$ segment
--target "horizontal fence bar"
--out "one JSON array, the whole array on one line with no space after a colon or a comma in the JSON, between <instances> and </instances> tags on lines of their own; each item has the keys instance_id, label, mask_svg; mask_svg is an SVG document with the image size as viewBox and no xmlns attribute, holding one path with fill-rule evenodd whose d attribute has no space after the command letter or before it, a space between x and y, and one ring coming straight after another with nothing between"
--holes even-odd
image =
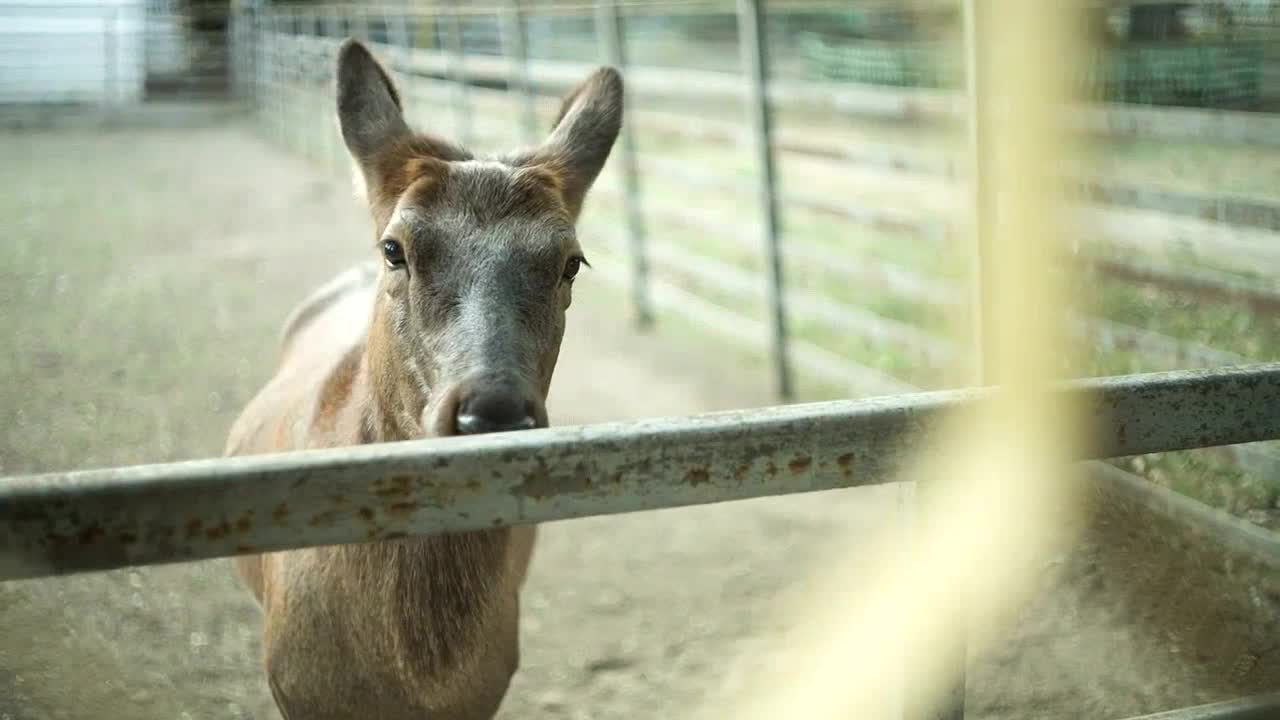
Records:
<instances>
[{"instance_id":1,"label":"horizontal fence bar","mask_svg":"<svg viewBox=\"0 0 1280 720\"><path fill-rule=\"evenodd\" d=\"M976 401L988 390L958 390L855 401L828 402L697 416L280 454L7 478L0 480L0 579L27 578L173 561L186 561L293 548L380 540L891 482L904 461L921 449L938 414ZM1069 383L1068 392L1084 393L1094 434L1088 459L1259 441L1280 437L1280 363L1233 368L1106 378Z\"/></svg>"},{"instance_id":2,"label":"horizontal fence bar","mask_svg":"<svg viewBox=\"0 0 1280 720\"><path fill-rule=\"evenodd\" d=\"M1235 111L1148 107L1112 103L1104 104L1076 104L1063 109L1070 129L1121 137L1139 134L1174 139L1213 137L1222 141L1274 145L1278 142L1280 122L1264 114ZM913 122L948 122L960 117L964 110L961 96L953 92L919 88L900 88L841 82L792 81L769 89L770 98L783 106L789 105L855 117L869 117ZM745 91L734 74L709 70L671 69L645 66L632 69L628 81L637 94L679 97L702 102L740 101ZM535 83L548 92L560 92L573 84L569 78L580 75L586 63L561 60L538 60L530 64ZM501 82L503 78L501 63L480 61L468 72L475 81ZM426 52L418 60L425 69L440 61Z\"/></svg>"},{"instance_id":3,"label":"horizontal fence bar","mask_svg":"<svg viewBox=\"0 0 1280 720\"><path fill-rule=\"evenodd\" d=\"M1160 251L1172 243L1203 257L1240 252L1271 266L1279 262L1269 248L1270 233L1256 231L1264 228L1267 204L1245 199L1174 194L1164 200L1160 192L1123 186L1105 185L1099 180L1070 175L1064 179L1075 195L1101 204L1079 206L1080 217L1122 250ZM804 193L790 193L785 199L788 205L840 217L883 230L904 232L926 240L936 240L946 235L945 224L919 217L917 210L892 208L874 204L866 206L827 200ZM779 142L779 151L828 156L844 164L877 167L927 175L953 175L952 163L927 156L917 158L899 157L887 149L850 150L817 143L807 136ZM697 125L690 125L684 116L658 111L644 111L637 116L641 126L695 136L709 142L741 144L748 141L734 125L700 117ZM1177 283L1178 273L1148 274L1148 280L1173 291L1200 286L1219 295L1241 296L1253 303L1273 303L1279 292L1263 283L1232 282L1229 277L1196 277L1191 284ZM1138 233L1128 214L1146 209L1174 221L1200 222L1187 241L1182 238L1188 231L1163 224L1151 227L1138 222ZM733 193L750 189L743 182L716 179L722 190ZM1210 206L1218 209L1210 220L1243 223L1229 228L1207 222L1202 209ZM335 39L297 36L289 40L336 44ZM327 49L317 50L317 67L327 68ZM1182 206L1193 199L1197 203L1193 209ZM698 174L685 168L678 176ZM1124 198L1137 198L1133 204L1125 203ZM1111 275L1109 265L1099 268ZM707 130L714 125L724 126L719 130ZM1229 206L1233 210L1223 215L1222 209Z\"/></svg>"},{"instance_id":4,"label":"horizontal fence bar","mask_svg":"<svg viewBox=\"0 0 1280 720\"><path fill-rule=\"evenodd\" d=\"M1185 708L1129 718L1128 720L1273 720L1280 717L1280 692L1265 695Z\"/></svg>"},{"instance_id":5,"label":"horizontal fence bar","mask_svg":"<svg viewBox=\"0 0 1280 720\"><path fill-rule=\"evenodd\" d=\"M825 296L801 290L789 290L788 299L806 320L819 322L847 334L890 345L930 367L945 365L953 354L946 339L932 336L926 331ZM1166 363L1182 366L1212 367L1244 364L1250 361L1241 355L1099 317L1075 315L1072 328L1078 336L1089 339L1099 347L1111 350L1137 351ZM756 298L760 293L749 271L711 257L683 250L670 242L658 241L652 245L655 258L725 293ZM654 217L717 236L729 243L749 245L753 233L745 227L738 227L697 211L671 206L654 208ZM911 299L946 307L960 303L960 290L947 280L930 278L905 268L893 268L895 280L911 288L928 288L927 294L906 293ZM827 258L819 248L801 243L784 248L797 260L798 265L849 275L838 262ZM857 270L863 278L879 264L884 269L892 266L868 257ZM1085 262L1096 267L1095 259L1086 257Z\"/></svg>"},{"instance_id":6,"label":"horizontal fence bar","mask_svg":"<svg viewBox=\"0 0 1280 720\"><path fill-rule=\"evenodd\" d=\"M859 397L916 392L920 389L876 369L857 364L843 356L803 339L793 337L789 342L788 352L793 365L807 377L812 377L833 388L843 388L840 392ZM650 280L652 298L656 307L668 312L676 313L695 324L757 351L766 352L768 341L768 328L764 323L705 299L693 292L658 276ZM619 273L603 266L597 271L604 280L619 288L626 288L625 282ZM615 237L608 241L616 250L622 241ZM609 239L608 230L602 230L595 235Z\"/></svg>"},{"instance_id":7,"label":"horizontal fence bar","mask_svg":"<svg viewBox=\"0 0 1280 720\"><path fill-rule=\"evenodd\" d=\"M1106 462L1099 461L1090 463L1108 503L1119 503L1136 506L1212 539L1227 550L1242 554L1274 570L1280 570L1280 534L1187 496Z\"/></svg>"},{"instance_id":8,"label":"horizontal fence bar","mask_svg":"<svg viewBox=\"0 0 1280 720\"><path fill-rule=\"evenodd\" d=\"M1148 107L1117 103L1075 104L1062 110L1068 129L1114 137L1157 137L1170 140L1204 140L1273 146L1280 144L1280 119L1265 113L1174 107ZM827 112L853 117L869 117L913 123L949 123L961 117L964 110L962 96L948 91L868 85L843 82L789 82L769 87L769 98L781 108ZM654 96L708 103L738 102L746 92L737 74L722 71L635 66L628 69L628 89L639 96ZM559 94L571 88L595 67L590 62L538 59L529 63L530 81L541 94ZM468 56L467 81L501 87L509 78L505 59L498 55L475 55ZM411 62L413 72L443 76L448 62L444 52L423 49L415 50ZM307 39L321 43L337 39L313 37ZM383 45L371 42L377 52Z\"/></svg>"},{"instance_id":9,"label":"horizontal fence bar","mask_svg":"<svg viewBox=\"0 0 1280 720\"><path fill-rule=\"evenodd\" d=\"M1169 266L1149 257L1144 257L1138 262L1120 257L1091 253L1083 256L1083 263L1110 278L1151 286L1167 292L1182 293L1207 301L1245 304L1256 312L1280 313L1280 281L1241 277L1209 268L1188 269Z\"/></svg>"}]
</instances>

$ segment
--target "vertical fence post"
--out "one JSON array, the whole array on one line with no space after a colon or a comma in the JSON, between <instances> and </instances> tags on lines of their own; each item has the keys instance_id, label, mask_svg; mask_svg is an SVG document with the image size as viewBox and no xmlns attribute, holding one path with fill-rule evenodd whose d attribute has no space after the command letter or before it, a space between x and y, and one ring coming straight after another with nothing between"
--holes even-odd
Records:
<instances>
[{"instance_id":1,"label":"vertical fence post","mask_svg":"<svg viewBox=\"0 0 1280 720\"><path fill-rule=\"evenodd\" d=\"M462 3L455 1L448 6L446 33L446 41L448 46L449 74L454 84L453 102L457 136L463 146L470 146L474 143L471 112L465 69L464 39L462 24Z\"/></svg>"},{"instance_id":2,"label":"vertical fence post","mask_svg":"<svg viewBox=\"0 0 1280 720\"><path fill-rule=\"evenodd\" d=\"M282 140L291 151L298 151L296 139L290 130L295 125L294 114L297 101L294 64L298 51L296 10L281 8L282 31L281 38L283 53L277 58L280 69L282 97L288 96L281 104L281 120L280 129Z\"/></svg>"},{"instance_id":3,"label":"vertical fence post","mask_svg":"<svg viewBox=\"0 0 1280 720\"><path fill-rule=\"evenodd\" d=\"M649 269L645 247L645 228L639 166L631 118L629 101L624 101L622 123L617 157L624 185L624 206L631 257L632 296L636 325L641 328L648 328L654 323L648 284ZM596 32L605 61L624 73L626 67L624 30L620 19L615 0L596 0Z\"/></svg>"},{"instance_id":4,"label":"vertical fence post","mask_svg":"<svg viewBox=\"0 0 1280 720\"><path fill-rule=\"evenodd\" d=\"M260 120L263 107L264 98L266 97L264 75L265 31L264 26L263 7L255 6L250 27L251 37L251 49L253 56L251 72L252 96L251 100L254 117Z\"/></svg>"},{"instance_id":5,"label":"vertical fence post","mask_svg":"<svg viewBox=\"0 0 1280 720\"><path fill-rule=\"evenodd\" d=\"M396 17L396 32L401 59L401 78L403 85L402 91L405 113L411 118L415 116L418 103L417 95L418 91L414 69L414 40L410 29L409 16L412 10L410 0L405 0L400 4Z\"/></svg>"},{"instance_id":6,"label":"vertical fence post","mask_svg":"<svg viewBox=\"0 0 1280 720\"><path fill-rule=\"evenodd\" d=\"M271 65L273 69L273 92L276 99L274 111L277 142L283 145L287 145L287 129L286 110L288 103L286 84L287 80L283 49L284 38L283 23L284 10L277 8L272 11L272 24L273 32Z\"/></svg>"},{"instance_id":7,"label":"vertical fence post","mask_svg":"<svg viewBox=\"0 0 1280 720\"><path fill-rule=\"evenodd\" d=\"M255 107L260 97L258 82L258 64L260 60L258 53L259 33L257 32L260 9L258 2L246 3L236 16L238 44L237 55L242 57L239 76L240 92L245 100Z\"/></svg>"},{"instance_id":8,"label":"vertical fence post","mask_svg":"<svg viewBox=\"0 0 1280 720\"><path fill-rule=\"evenodd\" d=\"M223 77L227 94L237 100L242 99L244 92L245 60L241 25L246 9L244 5L231 2L226 6L225 27L221 40L226 60Z\"/></svg>"},{"instance_id":9,"label":"vertical fence post","mask_svg":"<svg viewBox=\"0 0 1280 720\"><path fill-rule=\"evenodd\" d=\"M739 36L743 68L748 81L746 100L748 118L753 132L759 177L759 200L766 259L767 286L766 290L771 334L771 349L777 395L785 400L794 397L793 380L787 352L787 329L784 302L784 280L780 241L780 228L774 155L772 143L771 109L767 91L768 54L762 0L738 0L737 8Z\"/></svg>"},{"instance_id":10,"label":"vertical fence post","mask_svg":"<svg viewBox=\"0 0 1280 720\"><path fill-rule=\"evenodd\" d=\"M241 20L245 12L244 6L231 3L226 14L226 22L225 41L227 45L226 81L228 95L235 99L240 99L243 94L245 72L244 67L245 63L243 38L241 34Z\"/></svg>"},{"instance_id":11,"label":"vertical fence post","mask_svg":"<svg viewBox=\"0 0 1280 720\"><path fill-rule=\"evenodd\" d=\"M297 49L293 55L294 63L294 127L298 142L298 150L305 159L313 160L314 126L310 104L311 100L307 85L307 74L310 63L309 58L315 43L313 22L307 22L306 6L295 6L294 26Z\"/></svg>"},{"instance_id":12,"label":"vertical fence post","mask_svg":"<svg viewBox=\"0 0 1280 720\"><path fill-rule=\"evenodd\" d=\"M269 5L259 9L256 23L257 31L257 64L255 70L258 80L257 96L255 106L262 125L262 130L265 134L272 130L274 104L277 94L273 75L274 69L275 34L274 11Z\"/></svg>"},{"instance_id":13,"label":"vertical fence post","mask_svg":"<svg viewBox=\"0 0 1280 720\"><path fill-rule=\"evenodd\" d=\"M313 160L322 165L329 161L330 151L325 119L326 115L321 108L317 107L320 103L316 77L321 68L329 67L323 50L329 46L325 42L327 35L325 24L319 11L312 9L309 18L308 54L312 61L304 63L302 69L304 76L303 86L310 118L308 120L306 134L310 139L311 149L314 154Z\"/></svg>"},{"instance_id":14,"label":"vertical fence post","mask_svg":"<svg viewBox=\"0 0 1280 720\"><path fill-rule=\"evenodd\" d=\"M507 55L509 64L509 93L519 93L521 105L521 125L525 142L533 144L539 141L541 133L537 118L536 107L528 65L529 59L527 23L522 0L507 0L499 11L504 50Z\"/></svg>"},{"instance_id":15,"label":"vertical fence post","mask_svg":"<svg viewBox=\"0 0 1280 720\"><path fill-rule=\"evenodd\" d=\"M329 114L323 116L330 118L321 129L326 141L325 146L326 159L331 170L336 177L345 173L348 167L345 145L341 140L340 132ZM325 36L334 39L334 46L343 41L345 35L339 22L338 9L330 5L326 10L324 17ZM337 72L334 63L330 60L325 76L328 83L336 80L331 73Z\"/></svg>"},{"instance_id":16,"label":"vertical fence post","mask_svg":"<svg viewBox=\"0 0 1280 720\"><path fill-rule=\"evenodd\" d=\"M294 6L293 24L295 49L291 57L293 61L293 132L297 140L297 151L310 160L312 138L312 117L306 85L306 76L313 40L304 14L308 8L304 6Z\"/></svg>"},{"instance_id":17,"label":"vertical fence post","mask_svg":"<svg viewBox=\"0 0 1280 720\"><path fill-rule=\"evenodd\" d=\"M367 8L355 5L348 5L347 9L352 15L356 22L356 26L354 34L358 39L365 42L369 42L371 38L369 28Z\"/></svg>"},{"instance_id":18,"label":"vertical fence post","mask_svg":"<svg viewBox=\"0 0 1280 720\"><path fill-rule=\"evenodd\" d=\"M119 53L117 41L117 35L119 31L119 9L114 6L105 12L103 19L103 44L104 48L103 87L103 103L109 112L113 110L119 99L118 86L118 60Z\"/></svg>"}]
</instances>

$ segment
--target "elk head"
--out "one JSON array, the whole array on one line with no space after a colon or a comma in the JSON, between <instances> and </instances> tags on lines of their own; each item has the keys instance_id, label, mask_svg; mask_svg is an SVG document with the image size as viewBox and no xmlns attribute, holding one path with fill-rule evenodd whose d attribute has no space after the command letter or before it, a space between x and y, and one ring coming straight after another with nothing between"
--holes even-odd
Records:
<instances>
[{"instance_id":1,"label":"elk head","mask_svg":"<svg viewBox=\"0 0 1280 720\"><path fill-rule=\"evenodd\" d=\"M550 136L538 147L491 158L477 158L463 148L408 128L393 80L363 45L348 39L340 49L337 72L337 108L341 132L371 210L375 230L373 248L382 263L367 351L369 376L376 407L372 430L383 439L478 433L546 426L545 401L562 339L575 276L586 262L573 228L586 194L606 161L621 125L623 94L621 78L615 70L602 67L568 95Z\"/></svg>"}]
</instances>

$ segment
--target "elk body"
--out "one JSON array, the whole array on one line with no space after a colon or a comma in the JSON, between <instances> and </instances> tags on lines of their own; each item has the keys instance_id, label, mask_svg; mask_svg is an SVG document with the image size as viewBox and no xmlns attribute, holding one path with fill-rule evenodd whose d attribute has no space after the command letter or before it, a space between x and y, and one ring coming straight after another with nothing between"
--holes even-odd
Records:
<instances>
[{"instance_id":1,"label":"elk body","mask_svg":"<svg viewBox=\"0 0 1280 720\"><path fill-rule=\"evenodd\" d=\"M547 425L545 401L558 355L575 274L585 262L573 228L584 197L607 159L621 123L623 90L617 72L602 67L568 96L550 136L538 147L483 160L439 138L409 130L392 79L363 45L348 39L338 53L337 108L342 135L354 161L372 213L376 266L352 270L310 296L286 322L281 359L274 376L237 419L228 439L227 454L238 455L522 429ZM265 554L237 560L239 572L263 608L265 669L275 701L286 720L363 719L467 720L493 717L518 663L518 598L534 543L534 528L513 528Z\"/></svg>"}]
</instances>

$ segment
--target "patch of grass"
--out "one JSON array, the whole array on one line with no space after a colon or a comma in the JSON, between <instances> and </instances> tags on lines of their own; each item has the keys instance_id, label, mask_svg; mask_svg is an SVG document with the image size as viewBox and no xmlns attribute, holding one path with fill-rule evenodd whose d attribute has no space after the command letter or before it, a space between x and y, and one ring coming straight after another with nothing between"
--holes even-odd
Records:
<instances>
[{"instance_id":1,"label":"patch of grass","mask_svg":"<svg viewBox=\"0 0 1280 720\"><path fill-rule=\"evenodd\" d=\"M1217 302L1205 303L1198 298L1153 288L1124 283L1086 271L1082 277L1092 291L1082 298L1085 308L1093 314L1156 332L1181 341L1197 343L1252 359L1263 360L1274 358L1280 351L1280 325L1275 319L1253 312L1247 305Z\"/></svg>"}]
</instances>

